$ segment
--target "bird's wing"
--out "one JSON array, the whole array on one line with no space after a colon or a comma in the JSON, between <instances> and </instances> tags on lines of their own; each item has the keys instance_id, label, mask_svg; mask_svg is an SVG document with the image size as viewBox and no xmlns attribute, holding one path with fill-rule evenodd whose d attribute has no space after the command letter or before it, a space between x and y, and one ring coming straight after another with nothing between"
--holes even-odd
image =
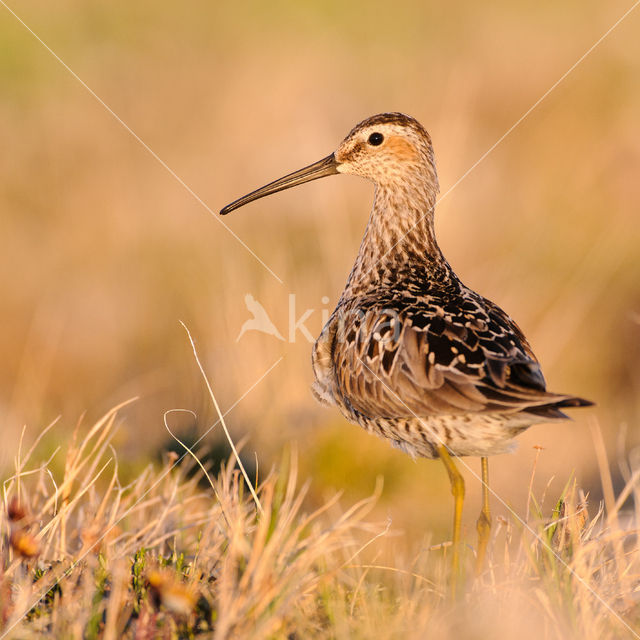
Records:
<instances>
[{"instance_id":1,"label":"bird's wing","mask_svg":"<svg viewBox=\"0 0 640 640\"><path fill-rule=\"evenodd\" d=\"M475 294L445 305L423 303L411 305L404 304L371 307L366 310L358 308L345 311L335 334L332 353L338 391L348 406L365 415L380 417L398 417L465 414L470 413L512 413L545 406L561 401L567 397L548 393L539 365L520 329L500 308ZM542 417L563 417L558 410L544 408Z\"/></svg>"}]
</instances>

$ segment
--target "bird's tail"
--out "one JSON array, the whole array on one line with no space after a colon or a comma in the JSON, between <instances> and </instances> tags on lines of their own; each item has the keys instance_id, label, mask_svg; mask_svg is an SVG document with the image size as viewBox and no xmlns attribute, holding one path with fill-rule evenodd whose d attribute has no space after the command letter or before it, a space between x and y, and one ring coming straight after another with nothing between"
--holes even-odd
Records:
<instances>
[{"instance_id":1,"label":"bird's tail","mask_svg":"<svg viewBox=\"0 0 640 640\"><path fill-rule=\"evenodd\" d=\"M527 408L526 412L533 415L546 419L552 420L561 419L569 419L569 416L559 409L565 408L586 407L595 405L594 403L588 400L582 398L569 396L548 404Z\"/></svg>"}]
</instances>

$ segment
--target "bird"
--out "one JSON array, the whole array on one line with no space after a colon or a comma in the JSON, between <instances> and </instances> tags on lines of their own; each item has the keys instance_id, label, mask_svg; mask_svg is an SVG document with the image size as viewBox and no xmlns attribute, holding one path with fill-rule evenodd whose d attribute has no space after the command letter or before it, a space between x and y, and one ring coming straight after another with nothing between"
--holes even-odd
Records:
<instances>
[{"instance_id":1,"label":"bird","mask_svg":"<svg viewBox=\"0 0 640 640\"><path fill-rule=\"evenodd\" d=\"M481 457L482 507L477 523L476 572L481 570L491 530L488 457L513 449L513 438L534 424L568 419L563 409L594 404L576 396L548 391L541 367L521 329L499 306L463 284L445 258L437 242L434 229L434 216L439 185L430 133L413 117L398 112L375 114L356 125L331 155L259 188L225 206L220 212L223 216L255 200L307 182L335 174L353 174L374 182L374 202L356 259L337 304L312 349L312 363L315 379L311 391L320 402L337 407L346 419L383 438L414 458L442 459L448 474L454 499L451 590L455 593L460 564L460 533L465 484L453 459L464 456Z\"/></svg>"}]
</instances>

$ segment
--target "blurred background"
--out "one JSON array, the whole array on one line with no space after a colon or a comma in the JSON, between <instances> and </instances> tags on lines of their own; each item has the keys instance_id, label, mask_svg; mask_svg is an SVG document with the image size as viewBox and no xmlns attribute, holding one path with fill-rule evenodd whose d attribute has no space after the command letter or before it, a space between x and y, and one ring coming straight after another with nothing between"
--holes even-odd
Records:
<instances>
[{"instance_id":1,"label":"blurred background","mask_svg":"<svg viewBox=\"0 0 640 640\"><path fill-rule=\"evenodd\" d=\"M412 460L315 403L311 395L310 341L294 325L310 309L303 325L315 339L339 296L357 251L372 201L372 186L354 177L334 177L279 194L220 220L216 211L239 195L330 153L355 123L379 111L403 111L419 119L432 134L443 195L436 218L440 246L463 281L504 308L522 326L542 364L550 389L592 398L597 408L572 412L573 423L535 426L520 438L517 453L492 458L492 486L507 503L523 510L532 464L541 446L535 488L541 492L550 481L556 496L574 471L595 506L601 493L592 434L598 424L617 475L616 458L640 445L640 223L640 9L633 12L519 124L460 184L447 191L631 6L630 2L511 3L337 2L114 2L27 1L11 5L23 21L78 75L77 79L6 9L0 6L0 236L0 353L1 475L10 475L23 427L28 445L48 423L60 417L41 445L45 456L68 438L77 423L87 428L113 405L135 396L139 399L122 411L117 447L123 474L157 457L171 442L162 422L165 410L184 407L197 413L169 416L172 429L191 442L216 420L180 319L190 328L219 402L237 441L246 438L244 454L266 473L288 447L298 449L302 479L311 478L310 502L318 504L338 488L350 502L371 495L378 475L386 482L377 510L411 541L429 531L447 535L451 501L445 472L439 463ZM240 329L249 318L246 293L260 303L283 338ZM465 524L474 527L480 485L467 471L469 504ZM206 443L218 443L219 427L207 436ZM506 508L494 501L494 514L506 515ZM465 459L477 474L478 460Z\"/></svg>"}]
</instances>

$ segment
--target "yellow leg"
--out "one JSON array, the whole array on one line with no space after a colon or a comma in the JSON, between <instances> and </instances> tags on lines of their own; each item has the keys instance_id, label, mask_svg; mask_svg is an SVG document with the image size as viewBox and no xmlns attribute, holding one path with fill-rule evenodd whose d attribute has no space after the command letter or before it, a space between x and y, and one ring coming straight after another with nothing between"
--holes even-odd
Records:
<instances>
[{"instance_id":1,"label":"yellow leg","mask_svg":"<svg viewBox=\"0 0 640 640\"><path fill-rule=\"evenodd\" d=\"M457 468L451 456L445 446L440 446L437 451L447 470L451 485L451 489L454 499L454 510L452 544L452 570L450 590L451 599L455 599L460 567L460 535L463 503L465 494L465 487L464 480Z\"/></svg>"},{"instance_id":2,"label":"yellow leg","mask_svg":"<svg viewBox=\"0 0 640 640\"><path fill-rule=\"evenodd\" d=\"M491 529L491 517L489 504L488 473L488 457L481 457L481 464L482 486L482 509L477 521L478 541L476 563L476 576L480 573L482 569Z\"/></svg>"}]
</instances>

